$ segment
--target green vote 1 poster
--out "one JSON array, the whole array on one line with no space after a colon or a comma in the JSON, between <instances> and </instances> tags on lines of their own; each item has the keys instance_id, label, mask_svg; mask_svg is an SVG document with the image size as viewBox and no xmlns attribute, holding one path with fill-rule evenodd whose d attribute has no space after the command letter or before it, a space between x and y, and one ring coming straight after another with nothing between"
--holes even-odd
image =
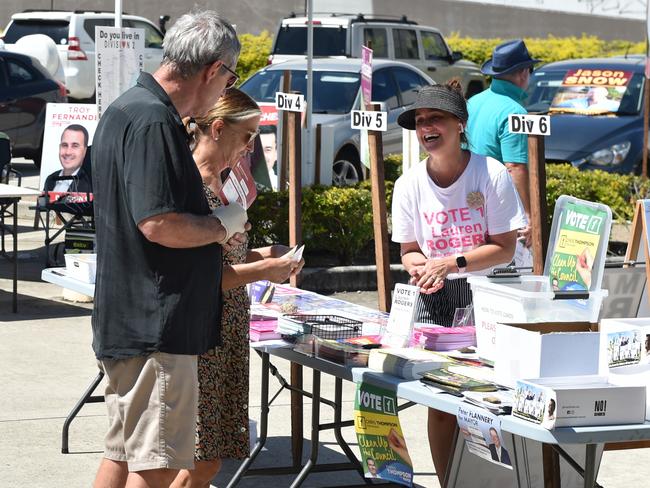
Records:
<instances>
[{"instance_id":1,"label":"green vote 1 poster","mask_svg":"<svg viewBox=\"0 0 650 488\"><path fill-rule=\"evenodd\" d=\"M569 291L574 290L589 290L591 285L591 278L597 251L607 218L607 213L603 210L576 203L569 203L562 212L560 226L553 251L549 273L552 287L555 290Z\"/></svg>"},{"instance_id":2,"label":"green vote 1 poster","mask_svg":"<svg viewBox=\"0 0 650 488\"><path fill-rule=\"evenodd\" d=\"M362 383L357 385L355 401L355 429L361 454L365 477L381 479L409 486L413 484L413 469L412 464L401 429L397 413L397 400L394 392L367 384Z\"/></svg>"}]
</instances>

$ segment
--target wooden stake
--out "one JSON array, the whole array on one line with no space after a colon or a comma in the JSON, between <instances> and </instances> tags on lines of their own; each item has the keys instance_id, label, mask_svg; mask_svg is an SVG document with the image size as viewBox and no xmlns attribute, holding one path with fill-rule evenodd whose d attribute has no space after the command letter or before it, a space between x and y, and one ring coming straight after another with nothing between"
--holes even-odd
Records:
<instances>
[{"instance_id":1,"label":"wooden stake","mask_svg":"<svg viewBox=\"0 0 650 488\"><path fill-rule=\"evenodd\" d=\"M301 227L301 200L302 196L301 155L301 112L289 112L288 123L286 127L286 132L288 136L288 141L289 191L289 245L293 247L301 244L302 240ZM298 286L298 274L290 277L290 285L295 287Z\"/></svg>"},{"instance_id":2,"label":"wooden stake","mask_svg":"<svg viewBox=\"0 0 650 488\"><path fill-rule=\"evenodd\" d=\"M379 309L386 312L390 311L392 283L390 268L388 241L386 200L383 153L382 133L378 131L368 131L369 139L370 170L373 214L373 225L375 246L377 277L378 301ZM372 104L370 108L374 111L378 111L380 106Z\"/></svg>"},{"instance_id":3,"label":"wooden stake","mask_svg":"<svg viewBox=\"0 0 650 488\"><path fill-rule=\"evenodd\" d=\"M552 446L548 444L542 444L543 470L544 484L544 488L561 488L560 471L560 462L558 453L554 450Z\"/></svg>"},{"instance_id":4,"label":"wooden stake","mask_svg":"<svg viewBox=\"0 0 650 488\"><path fill-rule=\"evenodd\" d=\"M282 149L281 156L278 160L279 167L278 169L280 172L279 177L278 190L284 190L287 186L287 165L289 150L289 131L288 129L289 111L282 111L281 115L282 119L282 136L281 141ZM283 74L283 80L282 93L289 93L291 84L291 71L285 70Z\"/></svg>"},{"instance_id":5,"label":"wooden stake","mask_svg":"<svg viewBox=\"0 0 650 488\"><path fill-rule=\"evenodd\" d=\"M638 200L635 205L635 209L632 222L632 228L626 250L625 259L626 263L639 260L639 256L640 246L643 245L644 249L646 276L646 287L650 280L650 248L649 249L650 241L648 231L648 223L646 219L646 202L650 207L650 201L646 200ZM644 448L650 447L650 440L640 441L606 443L604 449L608 451L611 450L620 450ZM644 150L644 158L648 152ZM627 263L623 267L630 267ZM644 168L647 168L645 161ZM648 80L646 79L646 87Z\"/></svg>"},{"instance_id":6,"label":"wooden stake","mask_svg":"<svg viewBox=\"0 0 650 488\"><path fill-rule=\"evenodd\" d=\"M548 211L546 197L546 181L545 164L544 143L543 136L535 135L528 135L528 160L531 214L532 241L533 261L533 273L537 275L543 274L548 245L549 231L547 219Z\"/></svg>"},{"instance_id":7,"label":"wooden stake","mask_svg":"<svg viewBox=\"0 0 650 488\"><path fill-rule=\"evenodd\" d=\"M287 123L283 129L283 137L287 135L287 155L289 178L289 243L291 247L297 246L302 242L301 225L301 199L302 195L301 158L301 113L283 111L283 117L287 115ZM293 388L291 395L291 433L292 457L294 468L302 465L303 437L303 397L296 389L301 390L303 385L303 366L292 362L290 368L290 381ZM298 287L299 276L291 276L290 285L294 287Z\"/></svg>"}]
</instances>

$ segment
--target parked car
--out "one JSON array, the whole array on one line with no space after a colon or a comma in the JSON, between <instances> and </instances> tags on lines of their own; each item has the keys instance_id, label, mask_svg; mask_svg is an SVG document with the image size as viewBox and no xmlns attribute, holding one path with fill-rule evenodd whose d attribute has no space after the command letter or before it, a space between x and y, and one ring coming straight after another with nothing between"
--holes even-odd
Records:
<instances>
[{"instance_id":1,"label":"parked car","mask_svg":"<svg viewBox=\"0 0 650 488\"><path fill-rule=\"evenodd\" d=\"M13 15L4 32L3 39L8 48L22 37L32 34L44 34L51 38L56 44L65 76L65 85L69 91L69 96L77 101L89 99L93 101L95 93L95 26L114 26L115 20L114 12L79 11L27 11ZM144 70L150 72L155 71L162 59L162 46L163 34L154 24L145 18L131 15L123 15L122 20L123 27L144 28L145 48Z\"/></svg>"},{"instance_id":2,"label":"parked car","mask_svg":"<svg viewBox=\"0 0 650 488\"><path fill-rule=\"evenodd\" d=\"M641 168L643 141L643 121L642 117L644 76L644 59L637 57L579 59L549 63L538 68L531 77L526 105L529 112L549 112L551 116L551 135L545 138L545 152L547 163L569 163L581 169L598 169L610 172L625 173L639 173Z\"/></svg>"},{"instance_id":3,"label":"parked car","mask_svg":"<svg viewBox=\"0 0 650 488\"><path fill-rule=\"evenodd\" d=\"M0 50L0 132L6 133L11 139L13 156L31 159L40 167L45 121L46 104L50 102L55 103L65 103L67 99L65 86L54 79L46 69L35 59L26 55Z\"/></svg>"},{"instance_id":4,"label":"parked car","mask_svg":"<svg viewBox=\"0 0 650 488\"><path fill-rule=\"evenodd\" d=\"M438 83L443 83L454 76L460 79L467 98L484 90L486 85L484 77L475 63L462 59L462 52L452 52L440 31L436 28L419 25L405 16L393 19L379 18L361 14L353 15L330 14L314 16L314 57L360 58L362 46L371 44L374 59L387 59L401 61L414 66L425 72ZM281 20L275 37L269 63L275 63L305 57L307 53L307 17L297 17L295 15Z\"/></svg>"},{"instance_id":5,"label":"parked car","mask_svg":"<svg viewBox=\"0 0 650 488\"><path fill-rule=\"evenodd\" d=\"M359 131L351 128L351 111L360 107L360 59L314 59L313 64L313 125L331 125L333 129L334 160L333 165L333 183L340 185L354 184L363 178L359 147ZM421 87L434 83L430 77L413 66L400 62L379 59L373 62L372 85L372 100L384 103L388 114L388 131L383 133L384 154L402 152L402 129L397 124L397 117L414 102L416 93ZM306 74L307 68L305 60L295 60L268 66L257 72L242 84L240 88L258 102L274 103L276 92L281 91L283 72L288 69L291 73L291 90L306 94Z\"/></svg>"}]
</instances>

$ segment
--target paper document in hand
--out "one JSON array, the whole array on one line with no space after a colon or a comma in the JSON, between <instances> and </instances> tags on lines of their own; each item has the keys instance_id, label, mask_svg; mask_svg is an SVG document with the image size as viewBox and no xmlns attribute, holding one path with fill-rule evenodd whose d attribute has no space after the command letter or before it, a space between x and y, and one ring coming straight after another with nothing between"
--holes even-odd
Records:
<instances>
[{"instance_id":1,"label":"paper document in hand","mask_svg":"<svg viewBox=\"0 0 650 488\"><path fill-rule=\"evenodd\" d=\"M295 262L299 262L302 258L304 248L304 244L300 246L296 246L289 250L283 257L289 257Z\"/></svg>"},{"instance_id":2,"label":"paper document in hand","mask_svg":"<svg viewBox=\"0 0 650 488\"><path fill-rule=\"evenodd\" d=\"M250 169L250 165L247 158L242 158L233 166L220 192L219 196L223 204L227 205L232 202L237 202L241 204L244 209L248 209L256 198L257 194L256 185Z\"/></svg>"}]
</instances>

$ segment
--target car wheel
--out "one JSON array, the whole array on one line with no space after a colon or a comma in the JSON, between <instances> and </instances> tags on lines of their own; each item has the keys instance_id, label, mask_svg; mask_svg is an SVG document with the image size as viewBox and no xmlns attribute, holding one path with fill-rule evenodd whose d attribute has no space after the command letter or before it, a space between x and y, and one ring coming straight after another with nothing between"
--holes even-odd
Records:
<instances>
[{"instance_id":1,"label":"car wheel","mask_svg":"<svg viewBox=\"0 0 650 488\"><path fill-rule=\"evenodd\" d=\"M361 174L360 163L344 158L337 158L333 165L332 176L332 184L335 186L351 186L356 184L362 179Z\"/></svg>"}]
</instances>

